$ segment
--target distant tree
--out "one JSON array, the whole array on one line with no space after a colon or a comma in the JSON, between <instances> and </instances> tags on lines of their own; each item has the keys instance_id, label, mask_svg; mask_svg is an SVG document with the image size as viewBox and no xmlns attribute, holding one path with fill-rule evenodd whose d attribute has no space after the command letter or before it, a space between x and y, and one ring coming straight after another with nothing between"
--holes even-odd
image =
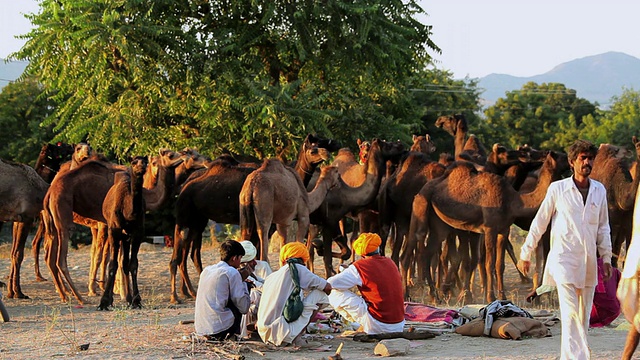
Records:
<instances>
[{"instance_id":1,"label":"distant tree","mask_svg":"<svg viewBox=\"0 0 640 360\"><path fill-rule=\"evenodd\" d=\"M225 147L237 153L250 153L261 157L295 153L294 144L310 131L347 141L384 134L391 138L408 137L407 130L419 121L409 88L416 74L421 73L431 61L428 51L440 51L431 40L431 27L420 23L414 16L424 12L414 0L370 0L356 3L344 0L320 2L314 0L257 2L246 0L211 2L196 0L160 0L151 2L134 0L97 1L67 0L42 0L39 14L28 15L35 28L24 37L26 44L14 57L31 60L27 72L40 75L42 82L60 104L52 119L59 119L60 138L76 142L87 135L94 146L122 157L134 153L149 153L161 146L193 146L214 153Z\"/></svg>"},{"instance_id":2,"label":"distant tree","mask_svg":"<svg viewBox=\"0 0 640 360\"><path fill-rule=\"evenodd\" d=\"M479 119L478 114L481 109L480 100L480 90L477 86L479 80L470 78L460 79L454 79L453 74L449 71L437 69L432 69L424 72L412 90L414 94L415 101L423 114L419 127L412 130L412 134L419 134L430 133L436 145L438 151L432 156L436 158L441 152L449 152L453 154L454 147L452 137L442 130L435 127L435 121L440 115L464 114L471 132L475 132Z\"/></svg>"},{"instance_id":3,"label":"distant tree","mask_svg":"<svg viewBox=\"0 0 640 360\"><path fill-rule=\"evenodd\" d=\"M42 85L33 77L26 77L20 81L13 82L3 87L0 93L0 137L0 158L28 164L34 166L42 145L54 138L53 125L42 126L42 122L53 112L54 108L53 102L44 97Z\"/></svg>"},{"instance_id":4,"label":"distant tree","mask_svg":"<svg viewBox=\"0 0 640 360\"><path fill-rule=\"evenodd\" d=\"M621 146L632 147L631 138L633 135L640 136L640 92L629 89L625 89L620 96L614 96L611 101L612 105L608 110L602 112L602 116L595 118L586 120L584 127L581 131L580 135L585 138L589 139L597 144L604 143L610 143Z\"/></svg>"},{"instance_id":5,"label":"distant tree","mask_svg":"<svg viewBox=\"0 0 640 360\"><path fill-rule=\"evenodd\" d=\"M481 126L483 132L494 141L512 147L528 144L534 147L547 149L562 150L573 142L578 135L586 116L597 117L597 107L586 99L578 98L575 90L566 88L563 84L555 83L544 83L540 85L534 82L529 82L519 90L507 92L506 97L498 99L496 103L485 111L486 120Z\"/></svg>"}]
</instances>

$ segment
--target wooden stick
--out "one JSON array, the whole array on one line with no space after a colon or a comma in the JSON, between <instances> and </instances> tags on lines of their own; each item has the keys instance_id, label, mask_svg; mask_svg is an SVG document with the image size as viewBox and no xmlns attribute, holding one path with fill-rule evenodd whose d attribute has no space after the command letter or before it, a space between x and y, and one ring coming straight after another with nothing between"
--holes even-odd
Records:
<instances>
[{"instance_id":1,"label":"wooden stick","mask_svg":"<svg viewBox=\"0 0 640 360\"><path fill-rule=\"evenodd\" d=\"M335 355L340 355L342 349L344 344L344 342L341 342L337 349L335 353Z\"/></svg>"},{"instance_id":2,"label":"wooden stick","mask_svg":"<svg viewBox=\"0 0 640 360\"><path fill-rule=\"evenodd\" d=\"M410 340L418 340L434 338L437 335L428 331L423 331L418 330L411 332L397 332L377 334L355 334L353 340L363 342L373 342L378 340L398 338L404 338Z\"/></svg>"},{"instance_id":3,"label":"wooden stick","mask_svg":"<svg viewBox=\"0 0 640 360\"><path fill-rule=\"evenodd\" d=\"M183 320L179 321L179 324L182 325L189 324L193 324L194 322L194 320Z\"/></svg>"}]
</instances>

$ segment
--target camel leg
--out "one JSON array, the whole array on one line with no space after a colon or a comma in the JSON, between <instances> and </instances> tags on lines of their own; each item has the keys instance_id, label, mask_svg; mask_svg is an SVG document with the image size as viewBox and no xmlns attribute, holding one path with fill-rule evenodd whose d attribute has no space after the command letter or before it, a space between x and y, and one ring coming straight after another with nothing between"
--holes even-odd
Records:
<instances>
[{"instance_id":1,"label":"camel leg","mask_svg":"<svg viewBox=\"0 0 640 360\"><path fill-rule=\"evenodd\" d=\"M99 240L102 244L102 250L100 255L99 264L99 279L98 283L101 290L104 291L108 275L108 266L110 259L111 249L110 244L108 241L107 228L106 224L100 226L99 236Z\"/></svg>"},{"instance_id":2,"label":"camel leg","mask_svg":"<svg viewBox=\"0 0 640 360\"><path fill-rule=\"evenodd\" d=\"M56 262L58 252L59 242L57 236L53 235L49 239L45 241L45 261L50 271L54 285L63 303L67 301L65 286L57 267Z\"/></svg>"},{"instance_id":3,"label":"camel leg","mask_svg":"<svg viewBox=\"0 0 640 360\"><path fill-rule=\"evenodd\" d=\"M139 267L138 256L140 245L144 234L135 234L132 238L131 251L130 262L129 267L131 276L132 292L132 296L131 307L137 309L141 308L141 298L138 285L138 269Z\"/></svg>"},{"instance_id":4,"label":"camel leg","mask_svg":"<svg viewBox=\"0 0 640 360\"><path fill-rule=\"evenodd\" d=\"M309 254L309 260L307 264L307 266L312 273L314 272L314 264L313 264L315 256L314 255L314 246L313 241L316 237L318 233L318 227L315 225L311 225L310 224L309 229L307 236L307 241L306 243Z\"/></svg>"},{"instance_id":5,"label":"camel leg","mask_svg":"<svg viewBox=\"0 0 640 360\"><path fill-rule=\"evenodd\" d=\"M20 270L24 255L24 247L29 230L33 223L33 219L25 219L25 222L14 222L13 224L11 260L12 264L11 265L7 295L10 298L28 299L28 297L22 293L20 285Z\"/></svg>"},{"instance_id":6,"label":"camel leg","mask_svg":"<svg viewBox=\"0 0 640 360\"><path fill-rule=\"evenodd\" d=\"M132 305L132 292L130 288L130 259L131 237L126 235L121 242L119 265L118 269L121 274L122 280L120 284L121 289L121 294L124 298L128 305ZM116 272L116 281L114 281L114 286L115 288L115 283L118 279L118 275Z\"/></svg>"},{"instance_id":7,"label":"camel leg","mask_svg":"<svg viewBox=\"0 0 640 360\"><path fill-rule=\"evenodd\" d=\"M195 298L196 293L190 280L188 273L188 268L187 263L188 259L187 255L190 247L196 246L200 247L202 243L202 232L205 228L198 228L194 229L189 229L187 236L187 240L185 243L186 247L182 249L183 253L180 264L180 268L182 284L181 289L184 296L188 298Z\"/></svg>"},{"instance_id":8,"label":"camel leg","mask_svg":"<svg viewBox=\"0 0 640 360\"><path fill-rule=\"evenodd\" d=\"M103 246L98 239L98 229L93 227L91 228L92 238L92 243L90 251L90 268L89 273L88 292L88 296L97 296L96 290L97 286L96 281L99 263L100 254Z\"/></svg>"},{"instance_id":9,"label":"camel leg","mask_svg":"<svg viewBox=\"0 0 640 360\"><path fill-rule=\"evenodd\" d=\"M516 255L512 244L508 237L507 237L505 241L505 244L506 250L514 265L519 275L522 284L527 283L528 283L532 280L529 278L520 271L517 265L518 261L518 257Z\"/></svg>"},{"instance_id":10,"label":"camel leg","mask_svg":"<svg viewBox=\"0 0 640 360\"><path fill-rule=\"evenodd\" d=\"M41 274L40 269L39 256L40 252L40 248L44 238L44 225L42 219L42 215L40 215L40 221L37 228L36 233L32 241L32 253L34 260L34 268L36 280L40 282L47 281Z\"/></svg>"},{"instance_id":11,"label":"camel leg","mask_svg":"<svg viewBox=\"0 0 640 360\"><path fill-rule=\"evenodd\" d=\"M505 232L499 233L497 237L496 250L496 271L497 287L498 295L501 300L506 300L506 295L504 285L505 256L505 253L508 241L508 228Z\"/></svg>"},{"instance_id":12,"label":"camel leg","mask_svg":"<svg viewBox=\"0 0 640 360\"><path fill-rule=\"evenodd\" d=\"M408 289L409 283L409 273L412 266L412 260L416 251L418 242L423 242L429 230L429 226L427 216L427 203L423 196L417 195L413 203L413 209L411 217L408 235L402 245L400 260L400 267L401 275L404 287L404 296L406 300L410 298Z\"/></svg>"},{"instance_id":13,"label":"camel leg","mask_svg":"<svg viewBox=\"0 0 640 360\"><path fill-rule=\"evenodd\" d=\"M113 290L118 264L118 259L121 242L123 239L120 229L116 230L112 228L108 228L108 241L110 245L111 251L109 264L107 281L104 292L101 298L98 310L107 310L113 305Z\"/></svg>"},{"instance_id":14,"label":"camel leg","mask_svg":"<svg viewBox=\"0 0 640 360\"><path fill-rule=\"evenodd\" d=\"M183 230L176 224L174 232L174 243L172 255L169 266L170 270L171 297L170 302L174 304L180 303L179 299L177 295L176 282L176 276L178 268L178 264L181 264L184 251L182 250L185 246L187 236L185 236L185 231L187 234L189 230Z\"/></svg>"},{"instance_id":15,"label":"camel leg","mask_svg":"<svg viewBox=\"0 0 640 360\"><path fill-rule=\"evenodd\" d=\"M494 284L496 276L496 250L497 234L494 229L486 229L484 234L485 250L485 259L484 268L485 268L487 284L485 290L485 299L487 303L493 302L496 298L494 292Z\"/></svg>"},{"instance_id":16,"label":"camel leg","mask_svg":"<svg viewBox=\"0 0 640 360\"><path fill-rule=\"evenodd\" d=\"M633 325L631 326L627 335L625 345L622 353L621 360L631 360L634 353L638 345L640 338L640 334Z\"/></svg>"},{"instance_id":17,"label":"camel leg","mask_svg":"<svg viewBox=\"0 0 640 360\"><path fill-rule=\"evenodd\" d=\"M391 245L391 258L397 266L399 265L400 253L407 231L405 230L409 227L407 223L402 228L397 222L391 231L393 233L391 237L393 240L390 245Z\"/></svg>"},{"instance_id":18,"label":"camel leg","mask_svg":"<svg viewBox=\"0 0 640 360\"><path fill-rule=\"evenodd\" d=\"M67 261L68 251L68 241L62 241L58 243L58 252L56 262L58 273L62 275L66 281L71 291L81 305L85 302L75 286L69 272L68 267Z\"/></svg>"}]
</instances>

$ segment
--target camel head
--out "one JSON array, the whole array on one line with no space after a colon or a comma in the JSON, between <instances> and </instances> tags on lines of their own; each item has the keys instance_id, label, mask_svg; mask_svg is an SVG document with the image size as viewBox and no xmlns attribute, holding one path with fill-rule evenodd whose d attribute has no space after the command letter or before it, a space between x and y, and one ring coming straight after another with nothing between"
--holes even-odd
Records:
<instances>
[{"instance_id":1,"label":"camel head","mask_svg":"<svg viewBox=\"0 0 640 360\"><path fill-rule=\"evenodd\" d=\"M497 165L509 166L518 164L520 162L530 162L529 154L525 151L519 150L510 150L503 146L497 143L495 143L492 148L492 152L488 155L487 162L492 162Z\"/></svg>"},{"instance_id":2,"label":"camel head","mask_svg":"<svg viewBox=\"0 0 640 360\"><path fill-rule=\"evenodd\" d=\"M183 165L185 170L195 170L207 167L207 163L211 161L211 159L201 154L194 148L184 148L180 153L183 160Z\"/></svg>"},{"instance_id":3,"label":"camel head","mask_svg":"<svg viewBox=\"0 0 640 360\"><path fill-rule=\"evenodd\" d=\"M326 139L314 134L308 134L304 141L305 144L308 141L309 144L315 144L316 147L325 149L331 153L338 151L343 147L341 145L338 141L330 139Z\"/></svg>"},{"instance_id":4,"label":"camel head","mask_svg":"<svg viewBox=\"0 0 640 360\"><path fill-rule=\"evenodd\" d=\"M454 162L455 160L452 154L448 153L449 152L444 152L439 155L439 158L438 163L439 163L445 166L448 166Z\"/></svg>"},{"instance_id":5,"label":"camel head","mask_svg":"<svg viewBox=\"0 0 640 360\"><path fill-rule=\"evenodd\" d=\"M74 152L74 146L72 145L60 142L55 143L57 144L52 144L48 143L44 145L41 150L40 155L45 157L49 160L60 162L63 162L69 159Z\"/></svg>"},{"instance_id":6,"label":"camel head","mask_svg":"<svg viewBox=\"0 0 640 360\"><path fill-rule=\"evenodd\" d=\"M538 162L544 162L549 152L548 150L538 150L531 147L527 144L520 146L516 149L527 153L530 161Z\"/></svg>"},{"instance_id":7,"label":"camel head","mask_svg":"<svg viewBox=\"0 0 640 360\"><path fill-rule=\"evenodd\" d=\"M131 168L132 174L138 177L139 177L143 176L146 172L147 168L149 162L147 157L141 156L136 156L131 159Z\"/></svg>"},{"instance_id":8,"label":"camel head","mask_svg":"<svg viewBox=\"0 0 640 360\"><path fill-rule=\"evenodd\" d=\"M410 151L423 152L421 153L430 154L436 151L436 147L429 134L423 135L425 136L420 135L420 136L413 135L413 145L411 146Z\"/></svg>"},{"instance_id":9,"label":"camel head","mask_svg":"<svg viewBox=\"0 0 640 360\"><path fill-rule=\"evenodd\" d=\"M340 185L340 175L337 166L325 166L320 169L320 175L317 182L318 183L325 180L328 184L328 189L330 190Z\"/></svg>"},{"instance_id":10,"label":"camel head","mask_svg":"<svg viewBox=\"0 0 640 360\"><path fill-rule=\"evenodd\" d=\"M90 145L86 143L79 143L74 146L73 158L75 162L79 164L87 159L92 156L93 152L93 151Z\"/></svg>"},{"instance_id":11,"label":"camel head","mask_svg":"<svg viewBox=\"0 0 640 360\"><path fill-rule=\"evenodd\" d=\"M319 164L326 160L330 158L330 152L326 148L318 147L318 139L320 138L309 136L304 140L303 147L300 156L304 157L305 161L310 164L315 165Z\"/></svg>"},{"instance_id":12,"label":"camel head","mask_svg":"<svg viewBox=\"0 0 640 360\"><path fill-rule=\"evenodd\" d=\"M375 138L371 142L369 153L373 153L377 147L382 155L383 160L398 160L404 153L404 146L399 140L395 141L387 141Z\"/></svg>"},{"instance_id":13,"label":"camel head","mask_svg":"<svg viewBox=\"0 0 640 360\"><path fill-rule=\"evenodd\" d=\"M184 160L180 153L171 150L169 149L163 148L159 150L158 166L163 166L167 168L174 168L181 164Z\"/></svg>"},{"instance_id":14,"label":"camel head","mask_svg":"<svg viewBox=\"0 0 640 360\"><path fill-rule=\"evenodd\" d=\"M454 115L449 115L441 116L436 120L435 125L439 128L441 128L446 131L454 137L458 131L466 132L468 131L467 124L465 117L461 114L456 114Z\"/></svg>"}]
</instances>

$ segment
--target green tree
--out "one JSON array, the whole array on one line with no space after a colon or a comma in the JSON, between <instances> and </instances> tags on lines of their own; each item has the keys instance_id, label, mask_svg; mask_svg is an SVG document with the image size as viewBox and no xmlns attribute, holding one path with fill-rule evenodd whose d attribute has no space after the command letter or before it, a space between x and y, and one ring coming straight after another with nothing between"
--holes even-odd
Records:
<instances>
[{"instance_id":1,"label":"green tree","mask_svg":"<svg viewBox=\"0 0 640 360\"><path fill-rule=\"evenodd\" d=\"M315 132L349 142L357 138L387 135L391 138L408 137L406 130L419 121L409 88L413 77L424 70L431 60L428 51L440 51L430 39L431 27L420 23L414 16L424 11L414 1L376 0L357 2L338 0L319 2L314 0L257 2L245 0L216 1L188 0L116 0L110 1L42 0L39 13L28 15L35 28L24 36L27 44L13 57L30 61L27 71L38 76L60 105L52 119L59 119L60 140L77 141L87 135L94 146L122 157L135 153L149 153L161 146L175 147L195 146L215 154L223 146L237 152L268 156L295 152L294 144L307 133Z\"/></svg>"},{"instance_id":2,"label":"green tree","mask_svg":"<svg viewBox=\"0 0 640 360\"><path fill-rule=\"evenodd\" d=\"M640 92L629 89L625 89L621 95L612 97L612 106L607 110L602 112L601 116L585 120L584 127L580 133L581 136L592 141L597 144L606 143L629 147L631 144L631 138L633 135L640 136Z\"/></svg>"},{"instance_id":3,"label":"green tree","mask_svg":"<svg viewBox=\"0 0 640 360\"><path fill-rule=\"evenodd\" d=\"M483 132L494 141L512 147L528 144L533 147L557 150L563 150L577 138L585 118L590 116L594 118L598 116L596 106L585 99L578 98L575 90L567 89L563 84L555 83L544 83L540 85L534 82L529 82L519 90L507 92L506 97L498 99L496 103L485 111L486 119L481 126Z\"/></svg>"},{"instance_id":4,"label":"green tree","mask_svg":"<svg viewBox=\"0 0 640 360\"><path fill-rule=\"evenodd\" d=\"M42 121L54 111L54 103L43 96L43 87L35 78L27 77L19 81L11 83L2 88L0 95L0 142L0 158L28 164L33 167L43 144L50 141L54 136L51 126L41 126Z\"/></svg>"},{"instance_id":5,"label":"green tree","mask_svg":"<svg viewBox=\"0 0 640 360\"><path fill-rule=\"evenodd\" d=\"M454 143L450 135L444 131L435 127L435 121L440 115L464 114L471 133L476 133L480 120L477 114L481 111L480 98L480 91L477 86L478 80L469 78L461 79L453 79L453 74L449 71L437 69L432 69L422 73L412 90L414 94L414 100L423 114L419 127L412 130L414 134L430 133L437 147L436 153L432 155L435 159L442 152L454 153ZM479 134L481 142L486 140Z\"/></svg>"}]
</instances>

